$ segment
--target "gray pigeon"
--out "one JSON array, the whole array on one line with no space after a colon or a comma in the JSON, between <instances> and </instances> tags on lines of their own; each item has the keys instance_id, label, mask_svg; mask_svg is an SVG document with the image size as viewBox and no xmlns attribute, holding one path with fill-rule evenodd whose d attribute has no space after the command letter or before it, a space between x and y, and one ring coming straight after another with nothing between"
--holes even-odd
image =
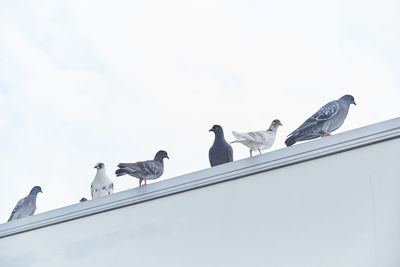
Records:
<instances>
[{"instance_id":1,"label":"gray pigeon","mask_svg":"<svg viewBox=\"0 0 400 267\"><path fill-rule=\"evenodd\" d=\"M311 140L316 138L321 137L329 136L331 132L335 131L342 125L344 121L347 116L349 110L350 104L356 105L355 101L353 96L349 95L345 95L337 100L329 102L321 108L313 115L309 118L298 128L290 134L285 142L286 146L290 146L299 141Z\"/></svg>"},{"instance_id":2,"label":"gray pigeon","mask_svg":"<svg viewBox=\"0 0 400 267\"><path fill-rule=\"evenodd\" d=\"M139 179L139 187L142 186L142 182L144 179L144 185L147 185L147 180L153 180L159 178L163 173L164 169L164 165L163 158L169 158L167 152L163 150L159 150L155 155L154 160L150 160L133 163L122 163L118 164L119 169L115 171L116 176L121 176L127 174L131 176L135 177Z\"/></svg>"},{"instance_id":3,"label":"gray pigeon","mask_svg":"<svg viewBox=\"0 0 400 267\"><path fill-rule=\"evenodd\" d=\"M37 194L42 191L40 186L36 186L31 189L31 190L28 196L19 200L17 204L13 210L9 219L8 218L8 222L17 219L33 215L36 209L36 202Z\"/></svg>"},{"instance_id":4,"label":"gray pigeon","mask_svg":"<svg viewBox=\"0 0 400 267\"><path fill-rule=\"evenodd\" d=\"M214 132L215 136L215 138L212 146L209 151L209 160L211 167L233 161L233 152L232 148L226 141L224 137L224 133L222 127L219 125L215 125L208 131L210 131Z\"/></svg>"},{"instance_id":5,"label":"gray pigeon","mask_svg":"<svg viewBox=\"0 0 400 267\"><path fill-rule=\"evenodd\" d=\"M83 196L79 202L82 202L80 203L85 202L88 200L84 197Z\"/></svg>"},{"instance_id":6,"label":"gray pigeon","mask_svg":"<svg viewBox=\"0 0 400 267\"><path fill-rule=\"evenodd\" d=\"M95 167L97 170L94 180L92 181L91 188L91 193L92 199L94 199L100 197L109 195L113 193L113 183L109 178L106 173L106 171L104 163L98 162Z\"/></svg>"}]
</instances>

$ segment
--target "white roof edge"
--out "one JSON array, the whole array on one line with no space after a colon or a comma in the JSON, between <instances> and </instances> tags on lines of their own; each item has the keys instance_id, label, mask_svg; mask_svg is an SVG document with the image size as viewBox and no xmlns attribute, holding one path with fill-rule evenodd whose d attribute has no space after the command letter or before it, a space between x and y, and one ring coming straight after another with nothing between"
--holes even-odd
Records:
<instances>
[{"instance_id":1,"label":"white roof edge","mask_svg":"<svg viewBox=\"0 0 400 267\"><path fill-rule=\"evenodd\" d=\"M230 163L168 179L139 188L135 188L104 197L89 201L72 205L13 221L9 223L0 224L0 238L43 227L118 208L194 189L270 170L325 156L400 137L400 117L394 119L370 125L320 139L277 150L257 156L236 161Z\"/></svg>"}]
</instances>

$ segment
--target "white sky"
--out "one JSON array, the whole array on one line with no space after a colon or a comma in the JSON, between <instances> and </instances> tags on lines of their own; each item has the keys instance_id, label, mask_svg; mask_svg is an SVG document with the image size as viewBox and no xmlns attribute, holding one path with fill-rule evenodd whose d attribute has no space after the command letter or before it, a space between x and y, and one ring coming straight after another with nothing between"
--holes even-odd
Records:
<instances>
[{"instance_id":1,"label":"white sky","mask_svg":"<svg viewBox=\"0 0 400 267\"><path fill-rule=\"evenodd\" d=\"M283 122L273 149L283 148L285 137L324 104L348 93L353 95L358 105L352 106L345 124L337 132L344 131L399 116L400 78L400 1L319 1L260 1L242 0L165 1L159 0L137 1L81 1L12 1L0 0L0 177L3 188L0 199L0 222L6 221L17 201L28 193L32 186L41 185L44 193L39 195L37 213L76 203L83 196L90 197L90 184L95 174L94 164L104 162L117 192L136 187L137 180L128 176L115 178L116 163L151 159L160 148L166 150L171 158L166 164L162 180L209 167L208 150L213 140L213 134L208 132L213 124L223 125L227 141L233 141L232 131L265 130L273 119L278 118ZM234 159L248 157L247 148L234 143Z\"/></svg>"}]
</instances>

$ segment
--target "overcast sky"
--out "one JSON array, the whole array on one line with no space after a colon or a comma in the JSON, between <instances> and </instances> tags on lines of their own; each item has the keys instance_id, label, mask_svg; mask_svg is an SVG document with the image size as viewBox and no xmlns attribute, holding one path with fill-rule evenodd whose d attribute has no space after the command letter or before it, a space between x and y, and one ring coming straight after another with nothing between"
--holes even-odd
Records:
<instances>
[{"instance_id":1,"label":"overcast sky","mask_svg":"<svg viewBox=\"0 0 400 267\"><path fill-rule=\"evenodd\" d=\"M81 1L12 1L0 0L0 177L3 188L0 198L0 222L6 221L17 201L28 193L32 186L41 185L44 193L39 195L37 213L76 203L83 196L90 198L90 184L95 175L94 165L100 161L105 163L116 192L136 187L139 181L127 176L115 178L116 163L151 159L160 148L166 150L171 158L165 162L164 179L210 167L207 152L215 137L208 131L214 123L222 125L227 141L233 141L232 131L266 130L273 119L279 118L284 126L279 128L276 142L272 149L283 149L285 137L324 104L345 94L353 94L358 106L351 106L347 120L337 133L396 117L400 110L400 1L329 1L313 0L266 1L238 0L166 1L158 0L136 1ZM234 143L234 159L248 157L248 148Z\"/></svg>"}]
</instances>

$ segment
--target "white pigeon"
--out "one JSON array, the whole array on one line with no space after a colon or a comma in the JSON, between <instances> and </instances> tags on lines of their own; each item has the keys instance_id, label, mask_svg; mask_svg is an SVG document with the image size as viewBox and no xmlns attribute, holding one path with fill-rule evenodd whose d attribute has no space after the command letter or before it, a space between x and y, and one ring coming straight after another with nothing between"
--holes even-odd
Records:
<instances>
[{"instance_id":1,"label":"white pigeon","mask_svg":"<svg viewBox=\"0 0 400 267\"><path fill-rule=\"evenodd\" d=\"M104 163L100 163L102 162L96 164L95 168L97 169L96 175L91 185L91 193L92 199L94 199L100 197L109 195L113 193L113 183L107 176Z\"/></svg>"},{"instance_id":2,"label":"white pigeon","mask_svg":"<svg viewBox=\"0 0 400 267\"><path fill-rule=\"evenodd\" d=\"M259 131L243 133L239 133L234 131L231 133L238 139L230 143L240 143L246 146L250 149L250 156L252 156L252 151L258 150L261 155L261 150L265 150L271 147L274 143L276 135L277 130L279 126L282 126L281 121L277 119L273 120L268 130L264 131Z\"/></svg>"}]
</instances>

